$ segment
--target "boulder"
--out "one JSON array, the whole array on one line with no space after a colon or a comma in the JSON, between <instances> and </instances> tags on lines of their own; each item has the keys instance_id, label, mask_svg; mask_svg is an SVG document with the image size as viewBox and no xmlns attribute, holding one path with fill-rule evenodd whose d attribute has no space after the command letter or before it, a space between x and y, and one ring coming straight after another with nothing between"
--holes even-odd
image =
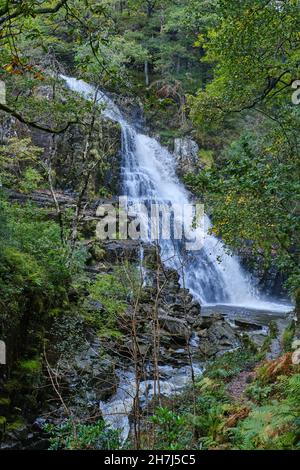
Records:
<instances>
[{"instance_id":1,"label":"boulder","mask_svg":"<svg viewBox=\"0 0 300 470\"><path fill-rule=\"evenodd\" d=\"M225 348L231 349L236 347L240 344L238 337L232 327L225 321L220 320L212 324L208 330L208 335L210 340L215 344L222 349Z\"/></svg>"},{"instance_id":2,"label":"boulder","mask_svg":"<svg viewBox=\"0 0 300 470\"><path fill-rule=\"evenodd\" d=\"M178 173L181 176L187 173L194 172L198 169L199 165L199 146L195 141L188 137L178 138L174 140L174 153L177 161L177 165Z\"/></svg>"},{"instance_id":3,"label":"boulder","mask_svg":"<svg viewBox=\"0 0 300 470\"><path fill-rule=\"evenodd\" d=\"M174 340L178 341L178 340L186 343L189 339L191 335L191 330L187 323L184 319L176 318L166 315L161 314L158 318L159 323L160 327L170 333L174 339Z\"/></svg>"},{"instance_id":4,"label":"boulder","mask_svg":"<svg viewBox=\"0 0 300 470\"><path fill-rule=\"evenodd\" d=\"M115 392L118 381L115 371L114 363L109 356L102 357L102 353L98 343L95 343L88 346L77 354L74 358L68 358L67 360L61 359L58 364L58 369L61 377L69 390L70 401L84 406L90 403L95 404L100 400L108 398Z\"/></svg>"},{"instance_id":5,"label":"boulder","mask_svg":"<svg viewBox=\"0 0 300 470\"><path fill-rule=\"evenodd\" d=\"M120 262L121 260L125 260L133 262L137 261L140 257L141 243L139 240L133 240L127 239L129 240L108 240L102 241L102 247L105 251L104 259L114 263Z\"/></svg>"},{"instance_id":6,"label":"boulder","mask_svg":"<svg viewBox=\"0 0 300 470\"><path fill-rule=\"evenodd\" d=\"M238 336L232 327L224 320L213 321L210 325L206 323L207 328L198 331L199 341L199 351L202 357L211 357L219 354L236 348L240 346L240 341Z\"/></svg>"}]
</instances>

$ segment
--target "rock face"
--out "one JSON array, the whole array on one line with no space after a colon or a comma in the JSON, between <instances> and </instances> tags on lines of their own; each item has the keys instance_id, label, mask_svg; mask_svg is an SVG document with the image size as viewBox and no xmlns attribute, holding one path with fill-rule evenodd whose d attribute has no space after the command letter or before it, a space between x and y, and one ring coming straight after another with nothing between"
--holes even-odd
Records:
<instances>
[{"instance_id":1,"label":"rock face","mask_svg":"<svg viewBox=\"0 0 300 470\"><path fill-rule=\"evenodd\" d=\"M199 147L197 143L193 140L187 137L183 138L178 138L174 140L174 153L176 157L177 161L177 165L178 171L179 176L182 176L187 173L196 171L199 167Z\"/></svg>"},{"instance_id":2,"label":"rock face","mask_svg":"<svg viewBox=\"0 0 300 470\"><path fill-rule=\"evenodd\" d=\"M144 120L143 116L144 112L142 100L136 96L129 96L112 93L110 96L116 105L121 109L122 113L126 118L128 122L132 123L138 126L142 123L143 125Z\"/></svg>"},{"instance_id":3,"label":"rock face","mask_svg":"<svg viewBox=\"0 0 300 470\"><path fill-rule=\"evenodd\" d=\"M92 181L90 189L96 194L104 187L106 191L112 194L118 194L119 190L121 157L120 153L121 143L121 130L119 124L103 118L100 114L95 118L94 126L89 145L90 150L100 163L93 173ZM53 159L52 167L55 171L55 184L56 188L65 189L76 191L80 183L80 177L82 179L84 154L86 145L87 128L76 124L70 126L67 130L56 137L56 153ZM5 143L13 137L17 137L21 139L30 137L34 145L44 149L41 158L46 159L49 154L49 151L53 146L52 134L30 127L1 112L0 115L0 145ZM38 86L33 91L34 95L44 101L51 100L54 92L50 86ZM60 88L60 92L63 96L64 88ZM51 126L50 122L47 126Z\"/></svg>"},{"instance_id":4,"label":"rock face","mask_svg":"<svg viewBox=\"0 0 300 470\"><path fill-rule=\"evenodd\" d=\"M96 120L90 146L94 154L100 159L101 163L94 172L93 177L93 189L95 194L99 194L99 190L103 187L112 194L119 194L121 155L120 157L121 140L121 131L118 124L103 118L100 115ZM81 173L78 169L82 163L82 157L84 152L86 131L80 125L71 125L69 129L58 138L57 147L57 156L54 163L56 171L62 187L76 189L80 182Z\"/></svg>"},{"instance_id":5,"label":"rock face","mask_svg":"<svg viewBox=\"0 0 300 470\"><path fill-rule=\"evenodd\" d=\"M190 353L197 360L202 361L240 346L239 335L221 315L213 315L209 317L201 317L201 306L193 298L187 289L181 287L178 273L170 269L154 269L157 261L157 250L155 246L148 245L144 250L146 255L144 261L145 285L141 293L138 304L134 306L129 306L125 314L119 317L118 327L122 334L121 338L109 341L108 349L118 351L118 356L123 358L130 365L138 344L138 361L144 364L150 364L150 371L155 346L159 364L180 367L189 363ZM121 248L122 244L116 244L117 255L120 262ZM111 244L107 254L109 262L113 260ZM127 253L131 262L133 261L134 250ZM136 332L136 338L132 334L133 328Z\"/></svg>"},{"instance_id":6,"label":"rock face","mask_svg":"<svg viewBox=\"0 0 300 470\"><path fill-rule=\"evenodd\" d=\"M105 251L105 258L111 262L116 263L119 261L126 259L126 261L134 261L138 259L141 247L141 242L137 240L133 240L127 239L129 240L117 240L115 241L111 240L103 241L102 246Z\"/></svg>"},{"instance_id":7,"label":"rock face","mask_svg":"<svg viewBox=\"0 0 300 470\"><path fill-rule=\"evenodd\" d=\"M57 366L62 378L69 390L69 394L73 396L72 402L76 405L83 406L89 405L97 407L99 401L108 398L114 393L118 381L115 372L114 364L109 356L103 357L100 340L96 338L70 360L61 359Z\"/></svg>"},{"instance_id":8,"label":"rock face","mask_svg":"<svg viewBox=\"0 0 300 470\"><path fill-rule=\"evenodd\" d=\"M251 243L250 244L237 252L244 268L253 273L254 278L258 280L258 289L267 293L272 297L286 297L288 301L287 291L283 287L288 278L271 261L271 265L266 267L263 261L264 259L264 255L262 251L260 255L252 252ZM275 251L274 253L274 259L275 257Z\"/></svg>"},{"instance_id":9,"label":"rock face","mask_svg":"<svg viewBox=\"0 0 300 470\"><path fill-rule=\"evenodd\" d=\"M206 357L210 357L236 348L240 346L240 342L237 334L229 324L222 318L217 316L209 319L208 328L198 330L199 342L199 348L202 354Z\"/></svg>"},{"instance_id":10,"label":"rock face","mask_svg":"<svg viewBox=\"0 0 300 470\"><path fill-rule=\"evenodd\" d=\"M191 334L191 330L189 326L185 320L180 318L172 317L161 313L158 317L158 321L163 334L164 330L171 335L172 338L176 341L186 343L189 341Z\"/></svg>"}]
</instances>

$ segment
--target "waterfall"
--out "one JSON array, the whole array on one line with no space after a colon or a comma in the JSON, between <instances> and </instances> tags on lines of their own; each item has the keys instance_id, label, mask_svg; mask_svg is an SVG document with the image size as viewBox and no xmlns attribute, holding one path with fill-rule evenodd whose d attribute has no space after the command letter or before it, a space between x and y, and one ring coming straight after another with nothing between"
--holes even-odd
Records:
<instances>
[{"instance_id":1,"label":"waterfall","mask_svg":"<svg viewBox=\"0 0 300 470\"><path fill-rule=\"evenodd\" d=\"M201 229L195 227L194 231L202 230L203 242L202 246L199 250L187 252L183 249L183 244L174 240L159 239L162 261L169 267L177 270L180 274L182 286L188 288L194 297L203 305L211 305L220 304L242 306L262 310L284 311L288 309L286 305L276 303L266 299L262 295L257 293L253 280L249 274L243 270L237 257L229 253L222 241L210 234L210 222L208 217L204 215L204 223ZM176 175L176 158L155 139L141 133L127 121L120 110L104 92L98 91L96 98L104 107L103 114L108 118L119 123L122 130L122 192L131 201L148 202L153 201L159 204L165 204L168 200L173 204L190 205L190 196L185 188ZM95 99L95 88L81 80L64 76L60 76L71 90L79 93L87 99Z\"/></svg>"}]
</instances>

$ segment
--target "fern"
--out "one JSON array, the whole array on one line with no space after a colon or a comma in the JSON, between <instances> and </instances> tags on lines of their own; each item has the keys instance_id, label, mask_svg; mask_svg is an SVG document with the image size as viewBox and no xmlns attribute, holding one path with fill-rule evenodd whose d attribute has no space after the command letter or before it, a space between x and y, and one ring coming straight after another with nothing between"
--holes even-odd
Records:
<instances>
[{"instance_id":1,"label":"fern","mask_svg":"<svg viewBox=\"0 0 300 470\"><path fill-rule=\"evenodd\" d=\"M289 400L285 400L281 402L275 401L270 405L254 408L248 417L238 425L234 431L237 447L240 449L289 449L294 448L297 444L297 427L296 422L297 414L294 409L290 406Z\"/></svg>"}]
</instances>

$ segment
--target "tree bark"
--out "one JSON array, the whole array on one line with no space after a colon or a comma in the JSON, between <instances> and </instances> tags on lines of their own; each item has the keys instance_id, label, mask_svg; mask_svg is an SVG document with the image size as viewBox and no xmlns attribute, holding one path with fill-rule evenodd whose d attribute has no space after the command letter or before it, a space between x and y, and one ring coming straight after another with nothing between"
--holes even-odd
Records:
<instances>
[{"instance_id":1,"label":"tree bark","mask_svg":"<svg viewBox=\"0 0 300 470\"><path fill-rule=\"evenodd\" d=\"M144 65L145 82L146 86L148 87L150 83L149 76L149 64L148 60L145 60Z\"/></svg>"}]
</instances>

